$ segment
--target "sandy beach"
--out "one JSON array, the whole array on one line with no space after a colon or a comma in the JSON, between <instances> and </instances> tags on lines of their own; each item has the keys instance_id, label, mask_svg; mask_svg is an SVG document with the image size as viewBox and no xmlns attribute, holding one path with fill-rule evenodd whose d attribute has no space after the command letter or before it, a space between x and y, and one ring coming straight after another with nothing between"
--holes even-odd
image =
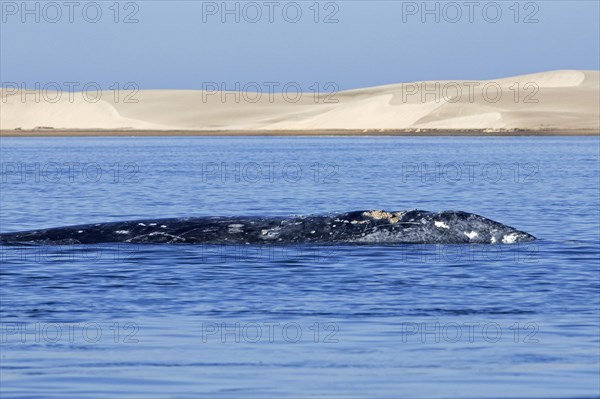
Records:
<instances>
[{"instance_id":1,"label":"sandy beach","mask_svg":"<svg viewBox=\"0 0 600 399\"><path fill-rule=\"evenodd\" d=\"M78 92L23 91L17 88L4 88L1 93L0 134L5 137L78 136L284 136L296 135L311 136L375 135L390 136L497 136L598 135L600 131L600 71L560 70L485 81L434 81L405 83L329 93L302 93L292 96L279 93L202 91L196 90L142 90L130 93L105 91L95 93L93 101Z\"/></svg>"}]
</instances>

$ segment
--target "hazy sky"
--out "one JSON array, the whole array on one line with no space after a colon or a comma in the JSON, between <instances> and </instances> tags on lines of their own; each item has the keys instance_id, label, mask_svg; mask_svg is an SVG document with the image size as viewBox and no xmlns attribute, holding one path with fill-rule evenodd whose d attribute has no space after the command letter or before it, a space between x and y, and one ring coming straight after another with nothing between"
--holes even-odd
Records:
<instances>
[{"instance_id":1,"label":"hazy sky","mask_svg":"<svg viewBox=\"0 0 600 399\"><path fill-rule=\"evenodd\" d=\"M0 76L1 82L24 82L28 87L49 82L98 82L105 88L117 83L135 82L142 89L158 88L198 89L210 82L225 83L228 89L235 89L235 83L296 82L305 90L315 83L322 85L332 81L341 89L419 80L442 79L484 79L557 69L600 69L599 1L497 1L417 2L395 1L299 1L295 2L261 1L253 2L151 1L110 1L28 2L25 10L21 1L2 1Z\"/></svg>"}]
</instances>

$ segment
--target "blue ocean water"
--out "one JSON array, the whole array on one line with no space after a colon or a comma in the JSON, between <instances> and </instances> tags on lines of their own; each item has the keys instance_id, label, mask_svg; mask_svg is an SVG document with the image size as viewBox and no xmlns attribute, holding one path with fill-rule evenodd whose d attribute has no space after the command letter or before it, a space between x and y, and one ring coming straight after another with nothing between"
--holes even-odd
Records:
<instances>
[{"instance_id":1,"label":"blue ocean water","mask_svg":"<svg viewBox=\"0 0 600 399\"><path fill-rule=\"evenodd\" d=\"M365 209L461 210L477 213L536 235L538 242L515 245L238 246L167 245L1 246L0 291L1 339L0 376L2 397L111 398L243 398L379 397L383 398L490 397L598 397L600 364L600 142L597 137L433 138L382 137L332 138L1 138L2 172L0 232L143 218L219 215L279 215L325 213Z\"/></svg>"}]
</instances>

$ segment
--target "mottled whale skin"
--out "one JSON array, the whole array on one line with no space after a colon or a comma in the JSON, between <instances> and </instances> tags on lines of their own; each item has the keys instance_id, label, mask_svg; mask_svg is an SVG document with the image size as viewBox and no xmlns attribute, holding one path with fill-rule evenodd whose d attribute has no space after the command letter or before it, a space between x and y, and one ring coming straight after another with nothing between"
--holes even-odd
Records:
<instances>
[{"instance_id":1,"label":"mottled whale skin","mask_svg":"<svg viewBox=\"0 0 600 399\"><path fill-rule=\"evenodd\" d=\"M341 244L377 244L381 243L446 244L474 243L483 244L509 244L535 240L534 236L478 215L459 211L430 212L421 210L392 212L372 211L357 211L333 215L280 217L209 217L142 220L80 225L22 232L0 234L0 243L29 243L51 245L112 243L185 244Z\"/></svg>"}]
</instances>

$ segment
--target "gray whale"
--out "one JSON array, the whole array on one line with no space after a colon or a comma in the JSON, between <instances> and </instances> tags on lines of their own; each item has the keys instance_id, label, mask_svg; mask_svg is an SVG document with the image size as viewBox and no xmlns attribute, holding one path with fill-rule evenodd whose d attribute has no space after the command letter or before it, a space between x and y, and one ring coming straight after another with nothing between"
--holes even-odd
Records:
<instances>
[{"instance_id":1,"label":"gray whale","mask_svg":"<svg viewBox=\"0 0 600 399\"><path fill-rule=\"evenodd\" d=\"M14 243L28 243L54 245L73 244L121 243L176 244L333 244L345 243L352 244L404 243L423 244L451 244L466 243L489 244L509 244L535 240L534 236L478 215L459 211L430 212L421 210L392 212L369 210L330 215L279 217L206 217L142 220L91 224L0 234L0 242L7 244Z\"/></svg>"}]
</instances>

